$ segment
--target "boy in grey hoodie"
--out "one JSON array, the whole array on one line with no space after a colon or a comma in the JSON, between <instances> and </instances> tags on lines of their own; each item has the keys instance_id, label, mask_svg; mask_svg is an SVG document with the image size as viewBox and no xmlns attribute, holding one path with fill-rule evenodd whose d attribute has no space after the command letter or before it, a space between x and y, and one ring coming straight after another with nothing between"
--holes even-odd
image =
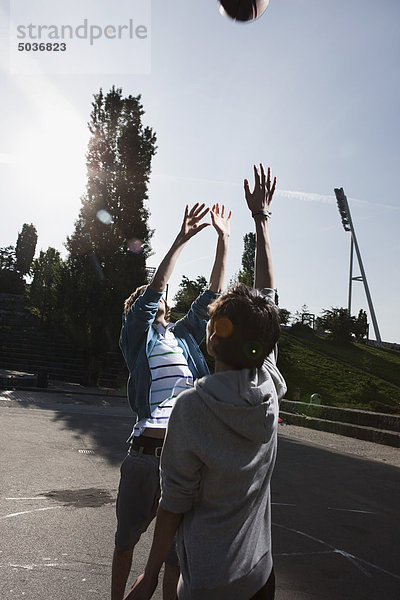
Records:
<instances>
[{"instance_id":1,"label":"boy in grey hoodie","mask_svg":"<svg viewBox=\"0 0 400 600\"><path fill-rule=\"evenodd\" d=\"M279 401L286 391L285 383L276 365L276 343L279 337L279 318L274 302L272 259L268 231L269 207L276 187L276 177L271 185L270 168L267 177L261 164L260 171L254 166L255 182L254 191L250 192L248 181L244 183L246 200L255 222L256 233L255 290L241 284L232 286L209 306L210 319L207 328L207 350L215 359L215 373L197 380L195 387L179 394L170 418L161 460L161 496L152 546L144 574L137 579L126 600L148 600L157 586L159 572L174 535L178 529L178 552L181 564L181 577L178 587L178 600L272 600L274 596L274 579L271 546L270 482L276 456Z\"/></svg>"}]
</instances>

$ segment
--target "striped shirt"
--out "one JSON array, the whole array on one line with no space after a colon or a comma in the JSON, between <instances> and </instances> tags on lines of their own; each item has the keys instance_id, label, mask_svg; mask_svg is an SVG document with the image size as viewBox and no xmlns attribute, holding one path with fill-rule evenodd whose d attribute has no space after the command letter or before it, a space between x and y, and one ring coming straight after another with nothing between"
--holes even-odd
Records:
<instances>
[{"instance_id":1,"label":"striped shirt","mask_svg":"<svg viewBox=\"0 0 400 600\"><path fill-rule=\"evenodd\" d=\"M158 334L157 339L151 354L148 358L152 381L149 398L151 417L139 421L134 428L134 436L139 436L145 428L166 428L170 414L174 404L174 399L182 390L193 386L193 377L182 349L178 344L174 334L171 330L172 323L165 328L159 323L153 324Z\"/></svg>"}]
</instances>

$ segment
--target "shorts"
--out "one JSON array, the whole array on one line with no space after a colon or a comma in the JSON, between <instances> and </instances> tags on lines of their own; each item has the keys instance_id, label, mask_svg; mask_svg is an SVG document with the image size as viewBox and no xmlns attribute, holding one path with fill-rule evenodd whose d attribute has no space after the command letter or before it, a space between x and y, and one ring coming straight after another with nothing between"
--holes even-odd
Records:
<instances>
[{"instance_id":1,"label":"shorts","mask_svg":"<svg viewBox=\"0 0 400 600\"><path fill-rule=\"evenodd\" d=\"M117 527L115 538L115 544L121 551L135 546L156 515L160 497L159 457L130 450L123 462L120 471L120 480L116 505ZM165 562L171 565L180 565L176 552L176 545L174 540Z\"/></svg>"}]
</instances>

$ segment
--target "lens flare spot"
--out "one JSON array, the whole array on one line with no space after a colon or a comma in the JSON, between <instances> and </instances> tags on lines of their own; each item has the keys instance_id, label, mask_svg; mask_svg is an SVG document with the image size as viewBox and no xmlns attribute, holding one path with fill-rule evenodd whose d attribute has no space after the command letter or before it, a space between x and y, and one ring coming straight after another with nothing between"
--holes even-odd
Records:
<instances>
[{"instance_id":1,"label":"lens flare spot","mask_svg":"<svg viewBox=\"0 0 400 600\"><path fill-rule=\"evenodd\" d=\"M260 342L256 341L249 341L245 344L244 349L244 353L246 357L252 359L257 360L260 356L262 352L262 346Z\"/></svg>"},{"instance_id":2,"label":"lens flare spot","mask_svg":"<svg viewBox=\"0 0 400 600\"><path fill-rule=\"evenodd\" d=\"M144 250L144 243L140 239L134 238L132 238L127 241L127 246L130 251L135 254L139 254L143 252Z\"/></svg>"},{"instance_id":3,"label":"lens flare spot","mask_svg":"<svg viewBox=\"0 0 400 600\"><path fill-rule=\"evenodd\" d=\"M215 325L215 332L217 336L223 338L227 338L231 336L234 330L234 326L229 318L225 317L220 317L217 321Z\"/></svg>"},{"instance_id":4,"label":"lens flare spot","mask_svg":"<svg viewBox=\"0 0 400 600\"><path fill-rule=\"evenodd\" d=\"M107 210L102 209L98 211L96 215L98 219L99 220L104 224L105 224L109 225L113 223L113 219L109 212Z\"/></svg>"}]
</instances>

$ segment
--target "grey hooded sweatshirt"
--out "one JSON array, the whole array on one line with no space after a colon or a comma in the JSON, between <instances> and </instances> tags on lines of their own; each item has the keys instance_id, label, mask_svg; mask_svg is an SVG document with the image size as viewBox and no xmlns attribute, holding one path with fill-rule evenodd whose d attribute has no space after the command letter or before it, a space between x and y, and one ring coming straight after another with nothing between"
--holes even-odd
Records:
<instances>
[{"instance_id":1,"label":"grey hooded sweatshirt","mask_svg":"<svg viewBox=\"0 0 400 600\"><path fill-rule=\"evenodd\" d=\"M258 371L246 369L220 372L202 378L196 382L195 387L179 395L170 418L161 459L161 506L172 513L185 513L178 532L178 547L182 576L179 588L178 600L247 600L265 584L272 570L270 502L270 481L275 461L277 442L278 405L286 390L285 381L276 366L273 352Z\"/></svg>"}]
</instances>

